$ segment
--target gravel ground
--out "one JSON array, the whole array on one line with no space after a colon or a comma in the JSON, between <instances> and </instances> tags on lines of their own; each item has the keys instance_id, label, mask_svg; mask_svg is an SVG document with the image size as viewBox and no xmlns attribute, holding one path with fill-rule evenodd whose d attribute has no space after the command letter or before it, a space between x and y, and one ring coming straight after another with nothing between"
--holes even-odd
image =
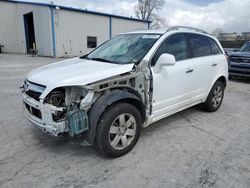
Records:
<instances>
[{"instance_id":1,"label":"gravel ground","mask_svg":"<svg viewBox=\"0 0 250 188\"><path fill-rule=\"evenodd\" d=\"M106 159L93 148L85 144L82 137L71 139L67 137L61 138L50 137L36 128L24 117L21 97L19 86L25 75L31 70L38 67L61 59L44 58L10 54L8 55L0 55L0 128L0 187L47 187L109 187L144 187L167 187L171 188L188 187L221 187L250 188L250 80L239 79L230 81L225 93L224 101L219 111L212 113L204 112L195 107L181 112L154 124L143 130L137 146L128 154L116 159Z\"/></svg>"}]
</instances>

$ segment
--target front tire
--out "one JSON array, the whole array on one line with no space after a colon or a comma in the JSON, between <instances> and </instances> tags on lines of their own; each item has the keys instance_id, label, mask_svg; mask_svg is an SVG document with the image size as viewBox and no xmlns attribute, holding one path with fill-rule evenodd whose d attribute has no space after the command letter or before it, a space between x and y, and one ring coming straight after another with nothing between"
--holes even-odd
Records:
<instances>
[{"instance_id":1,"label":"front tire","mask_svg":"<svg viewBox=\"0 0 250 188\"><path fill-rule=\"evenodd\" d=\"M211 89L206 101L202 105L202 106L204 110L209 112L213 112L217 111L220 107L222 103L224 96L224 88L225 90L224 84L220 81L216 81L216 82Z\"/></svg>"},{"instance_id":2,"label":"front tire","mask_svg":"<svg viewBox=\"0 0 250 188\"><path fill-rule=\"evenodd\" d=\"M107 156L112 157L118 157L123 155L127 153L134 147L138 140L140 135L142 122L140 113L136 107L130 104L126 103L117 103L108 108L100 118L98 122L97 132L96 137L96 145L99 150Z\"/></svg>"}]
</instances>

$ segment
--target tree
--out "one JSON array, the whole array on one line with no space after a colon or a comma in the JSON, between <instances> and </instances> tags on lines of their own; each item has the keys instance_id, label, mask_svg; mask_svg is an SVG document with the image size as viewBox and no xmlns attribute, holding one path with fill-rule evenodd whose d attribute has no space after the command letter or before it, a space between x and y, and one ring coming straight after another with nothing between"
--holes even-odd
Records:
<instances>
[{"instance_id":1,"label":"tree","mask_svg":"<svg viewBox=\"0 0 250 188\"><path fill-rule=\"evenodd\" d=\"M156 12L156 11L161 10L165 3L165 0L138 0L138 3L136 7L135 8L135 13L137 17L143 20L152 21L151 28L158 28L166 25L166 20L162 18L160 18Z\"/></svg>"},{"instance_id":2,"label":"tree","mask_svg":"<svg viewBox=\"0 0 250 188\"><path fill-rule=\"evenodd\" d=\"M219 38L219 34L224 32L223 31L221 28L218 28L214 29L211 33L211 35L216 36L214 37Z\"/></svg>"},{"instance_id":3,"label":"tree","mask_svg":"<svg viewBox=\"0 0 250 188\"><path fill-rule=\"evenodd\" d=\"M167 20L164 18L159 17L157 14L152 14L152 16L151 21L152 21L150 25L150 28L154 29L165 28L166 28L168 24L168 20Z\"/></svg>"}]
</instances>

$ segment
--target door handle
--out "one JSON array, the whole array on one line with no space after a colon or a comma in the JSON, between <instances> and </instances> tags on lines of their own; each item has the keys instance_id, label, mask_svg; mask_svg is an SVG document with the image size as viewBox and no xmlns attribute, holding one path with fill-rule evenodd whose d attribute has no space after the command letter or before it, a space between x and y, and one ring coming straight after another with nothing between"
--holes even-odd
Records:
<instances>
[{"instance_id":1,"label":"door handle","mask_svg":"<svg viewBox=\"0 0 250 188\"><path fill-rule=\"evenodd\" d=\"M194 71L193 69L188 68L186 72L186 73L190 73Z\"/></svg>"},{"instance_id":2,"label":"door handle","mask_svg":"<svg viewBox=\"0 0 250 188\"><path fill-rule=\"evenodd\" d=\"M213 67L217 66L217 63L213 63L212 65Z\"/></svg>"}]
</instances>

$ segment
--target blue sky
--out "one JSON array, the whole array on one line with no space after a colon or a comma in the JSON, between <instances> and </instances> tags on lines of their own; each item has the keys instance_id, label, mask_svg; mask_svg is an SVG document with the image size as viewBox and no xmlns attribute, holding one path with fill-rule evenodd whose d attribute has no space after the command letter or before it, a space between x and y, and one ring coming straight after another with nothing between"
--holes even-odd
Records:
<instances>
[{"instance_id":1,"label":"blue sky","mask_svg":"<svg viewBox=\"0 0 250 188\"><path fill-rule=\"evenodd\" d=\"M209 32L217 28L221 28L224 32L241 32L250 31L250 13L249 9L250 5L250 0L165 0L166 3L162 10L156 12L161 18L165 23L165 28L176 25L180 25L196 27L203 29ZM134 0L67 0L21 0L24 1L40 2L49 3L52 1L56 4L102 12L114 14L131 17L135 17L135 7L138 1Z\"/></svg>"}]
</instances>

